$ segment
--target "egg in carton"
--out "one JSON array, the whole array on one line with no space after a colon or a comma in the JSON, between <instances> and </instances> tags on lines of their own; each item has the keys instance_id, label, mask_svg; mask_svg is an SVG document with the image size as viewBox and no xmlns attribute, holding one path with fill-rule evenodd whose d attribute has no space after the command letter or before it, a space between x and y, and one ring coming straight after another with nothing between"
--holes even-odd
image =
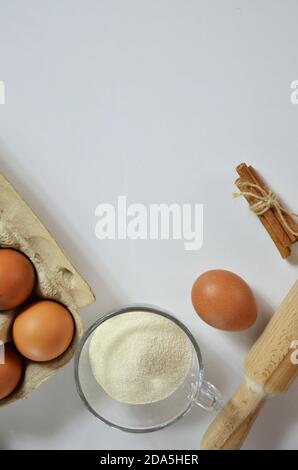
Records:
<instances>
[{"instance_id":1,"label":"egg in carton","mask_svg":"<svg viewBox=\"0 0 298 470\"><path fill-rule=\"evenodd\" d=\"M0 247L16 249L24 253L30 260L35 268L37 276L37 283L35 293L37 297L55 300L65 305L72 315L75 326L75 333L71 345L60 357L47 362L34 362L24 358L25 365L23 377L17 388L7 397L0 401L0 405L4 405L25 397L53 375L71 359L83 333L83 325L78 310L94 302L95 297L91 289L62 251L54 239L46 228L4 176L0 174ZM4 343L12 340L11 333L13 321L19 309L0 312L0 340Z\"/></svg>"}]
</instances>

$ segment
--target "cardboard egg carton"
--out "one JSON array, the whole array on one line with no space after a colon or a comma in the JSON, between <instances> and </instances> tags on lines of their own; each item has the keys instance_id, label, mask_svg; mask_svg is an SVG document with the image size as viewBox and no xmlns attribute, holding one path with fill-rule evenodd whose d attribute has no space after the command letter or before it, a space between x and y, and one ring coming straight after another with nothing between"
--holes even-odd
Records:
<instances>
[{"instance_id":1,"label":"cardboard egg carton","mask_svg":"<svg viewBox=\"0 0 298 470\"><path fill-rule=\"evenodd\" d=\"M83 325L78 310L94 302L95 297L91 289L62 251L54 239L39 219L3 175L0 174L0 247L9 247L17 249L27 255L36 269L37 277L36 296L56 300L65 305L72 314L75 324L75 334L71 345L63 354L56 359L46 362L35 362L24 359L25 368L23 378L15 391L7 398L0 400L0 406L25 397L32 391L52 376L71 359L83 332ZM11 341L11 329L14 318L18 313L18 309L12 311L0 312L0 341L5 342Z\"/></svg>"}]
</instances>

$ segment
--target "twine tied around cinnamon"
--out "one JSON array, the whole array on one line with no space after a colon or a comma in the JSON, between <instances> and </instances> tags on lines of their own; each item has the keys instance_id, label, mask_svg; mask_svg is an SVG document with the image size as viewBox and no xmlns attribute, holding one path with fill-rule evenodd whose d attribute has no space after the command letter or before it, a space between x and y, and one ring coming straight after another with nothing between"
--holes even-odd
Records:
<instances>
[{"instance_id":1,"label":"twine tied around cinnamon","mask_svg":"<svg viewBox=\"0 0 298 470\"><path fill-rule=\"evenodd\" d=\"M298 213L292 212L288 210L282 205L278 199L276 194L270 189L266 190L260 186L260 185L248 182L241 182L238 186L246 187L251 189L255 189L261 194L256 194L251 191L240 190L239 194L238 192L233 193L233 197L239 197L243 196L252 198L256 201L250 205L251 210L258 216L260 216L264 214L270 209L274 210L278 219L283 227L287 233L292 235L298 238L298 232L292 229L288 223L285 216L286 215L293 217L298 218Z\"/></svg>"}]
</instances>

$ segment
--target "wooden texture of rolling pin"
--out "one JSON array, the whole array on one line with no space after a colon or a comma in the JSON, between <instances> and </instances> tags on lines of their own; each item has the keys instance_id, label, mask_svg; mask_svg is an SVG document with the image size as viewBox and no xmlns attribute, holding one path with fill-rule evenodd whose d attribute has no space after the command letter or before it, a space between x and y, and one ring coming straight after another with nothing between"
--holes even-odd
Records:
<instances>
[{"instance_id":1,"label":"wooden texture of rolling pin","mask_svg":"<svg viewBox=\"0 0 298 470\"><path fill-rule=\"evenodd\" d=\"M221 411L209 427L202 440L201 449L212 450L233 450L240 449L259 412L267 398L286 392L291 384L298 374L298 366L293 359L293 345L298 339L298 280L297 280L260 337L247 355L244 366L244 381L231 399Z\"/></svg>"}]
</instances>

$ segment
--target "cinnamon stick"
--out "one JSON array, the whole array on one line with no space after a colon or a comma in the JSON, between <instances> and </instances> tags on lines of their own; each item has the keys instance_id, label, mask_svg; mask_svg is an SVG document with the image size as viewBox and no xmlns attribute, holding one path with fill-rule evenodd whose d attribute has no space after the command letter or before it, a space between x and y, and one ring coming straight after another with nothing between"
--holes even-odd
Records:
<instances>
[{"instance_id":1,"label":"cinnamon stick","mask_svg":"<svg viewBox=\"0 0 298 470\"><path fill-rule=\"evenodd\" d=\"M261 187L267 191L269 189L267 185L263 179L258 173L252 166L249 166L249 169L260 186ZM298 223L296 223L294 219L288 214L284 214L284 217L286 221L291 228L294 232L298 233ZM296 242L298 237L287 232L292 244Z\"/></svg>"},{"instance_id":2,"label":"cinnamon stick","mask_svg":"<svg viewBox=\"0 0 298 470\"><path fill-rule=\"evenodd\" d=\"M293 242L275 215L273 209L269 209L262 215L258 216L261 222L275 244L280 253L282 258L286 258L290 256L291 252L290 247ZM260 185L260 181L256 176L256 172L252 167L248 167L245 163L241 163L243 164L238 165L236 169L240 177L236 182L237 187L241 190L243 190L242 183L249 183L256 184ZM249 188L249 192L254 193L252 194L260 195L260 192L255 188ZM249 204L252 205L254 201L252 197L244 195Z\"/></svg>"},{"instance_id":3,"label":"cinnamon stick","mask_svg":"<svg viewBox=\"0 0 298 470\"><path fill-rule=\"evenodd\" d=\"M283 246L280 241L276 235L273 231L270 225L267 220L263 216L259 216L259 219L266 230L279 251L283 259L287 258L290 256L291 252L290 248L288 247ZM244 187L240 185L244 182L241 178L237 179L235 183L239 189L240 190L244 189L242 188ZM250 203L249 198L245 196L244 196L246 200Z\"/></svg>"}]
</instances>

